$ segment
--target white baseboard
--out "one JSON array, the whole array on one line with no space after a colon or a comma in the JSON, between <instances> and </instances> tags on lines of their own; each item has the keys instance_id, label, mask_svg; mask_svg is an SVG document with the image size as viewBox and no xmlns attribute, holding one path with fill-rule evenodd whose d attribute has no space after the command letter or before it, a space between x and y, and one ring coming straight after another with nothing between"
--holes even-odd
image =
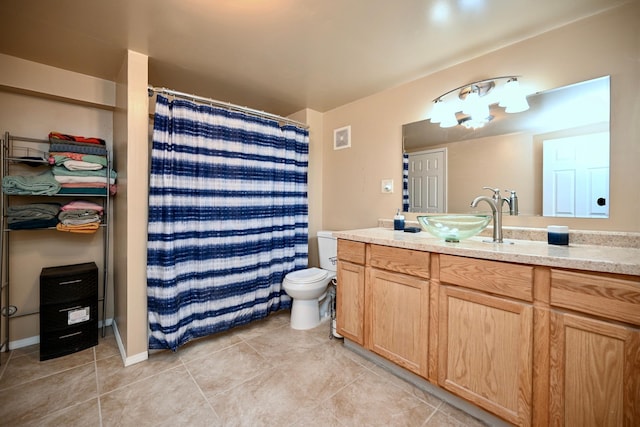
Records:
<instances>
[{"instance_id":1,"label":"white baseboard","mask_svg":"<svg viewBox=\"0 0 640 427\"><path fill-rule=\"evenodd\" d=\"M20 348L27 347L32 345L39 344L40 340L40 336L38 335L39 336L34 336L18 340L12 341L10 341L8 346L9 350L15 350Z\"/></svg>"},{"instance_id":2,"label":"white baseboard","mask_svg":"<svg viewBox=\"0 0 640 427\"><path fill-rule=\"evenodd\" d=\"M21 348L26 347L40 343L40 336L39 335L12 341L10 341L8 346L10 350L15 350ZM113 319L105 319L105 326L109 326L113 323ZM98 329L102 328L102 321L98 321Z\"/></svg>"},{"instance_id":3,"label":"white baseboard","mask_svg":"<svg viewBox=\"0 0 640 427\"><path fill-rule=\"evenodd\" d=\"M117 327L117 324L114 319L112 326L113 326L114 333L123 363L125 367L147 360L149 355L147 351L131 356L127 356L119 331Z\"/></svg>"}]
</instances>

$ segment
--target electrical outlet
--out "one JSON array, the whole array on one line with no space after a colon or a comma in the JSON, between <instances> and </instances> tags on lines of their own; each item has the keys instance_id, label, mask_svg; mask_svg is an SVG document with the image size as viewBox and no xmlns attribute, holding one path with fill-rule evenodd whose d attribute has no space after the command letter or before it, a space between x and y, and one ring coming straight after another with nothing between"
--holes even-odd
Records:
<instances>
[{"instance_id":1,"label":"electrical outlet","mask_svg":"<svg viewBox=\"0 0 640 427\"><path fill-rule=\"evenodd\" d=\"M385 179L381 181L381 192L384 193L393 193L393 179Z\"/></svg>"}]
</instances>

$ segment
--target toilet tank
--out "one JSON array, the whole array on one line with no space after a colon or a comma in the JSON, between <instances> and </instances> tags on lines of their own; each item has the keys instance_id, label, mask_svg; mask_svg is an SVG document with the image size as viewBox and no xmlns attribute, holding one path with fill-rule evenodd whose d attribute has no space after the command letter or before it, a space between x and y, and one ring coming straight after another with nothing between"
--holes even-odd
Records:
<instances>
[{"instance_id":1,"label":"toilet tank","mask_svg":"<svg viewBox=\"0 0 640 427\"><path fill-rule=\"evenodd\" d=\"M320 265L320 268L330 271L336 271L337 263L337 239L333 235L331 231L318 231L317 236Z\"/></svg>"}]
</instances>

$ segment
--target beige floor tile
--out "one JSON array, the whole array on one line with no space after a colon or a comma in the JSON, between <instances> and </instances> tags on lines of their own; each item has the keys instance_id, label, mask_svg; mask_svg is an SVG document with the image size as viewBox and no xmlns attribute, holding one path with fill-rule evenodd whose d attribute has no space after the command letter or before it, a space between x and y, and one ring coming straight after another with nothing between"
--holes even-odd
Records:
<instances>
[{"instance_id":1,"label":"beige floor tile","mask_svg":"<svg viewBox=\"0 0 640 427\"><path fill-rule=\"evenodd\" d=\"M178 349L177 354L184 362L186 362L209 356L214 353L234 345L242 341L242 339L236 334L230 331L210 335L212 336L200 338L186 344Z\"/></svg>"},{"instance_id":2,"label":"beige floor tile","mask_svg":"<svg viewBox=\"0 0 640 427\"><path fill-rule=\"evenodd\" d=\"M398 377L386 369L377 365L373 365L369 369L380 376L391 384L422 400L435 408L439 408L443 401L437 397L419 388L399 377Z\"/></svg>"},{"instance_id":3,"label":"beige floor tile","mask_svg":"<svg viewBox=\"0 0 640 427\"><path fill-rule=\"evenodd\" d=\"M331 340L328 342L332 345L337 346L343 349L345 355L352 360L357 363L365 367L372 369L377 366L375 363L367 359L345 347L342 340Z\"/></svg>"},{"instance_id":4,"label":"beige floor tile","mask_svg":"<svg viewBox=\"0 0 640 427\"><path fill-rule=\"evenodd\" d=\"M291 377L296 378L297 386L303 389L310 400L314 402L322 402L336 393L341 389L354 381L366 371L364 367L346 357L341 349L331 346L321 345L304 354L297 354L284 360L276 366Z\"/></svg>"},{"instance_id":5,"label":"beige floor tile","mask_svg":"<svg viewBox=\"0 0 640 427\"><path fill-rule=\"evenodd\" d=\"M303 415L305 411L315 406L315 402L309 399L309 392L298 387L298 379L288 374L285 370L273 368L263 372L252 380L241 384L224 393L216 395L215 399L210 399L211 404L225 426L249 426L253 427L266 426L282 426Z\"/></svg>"},{"instance_id":6,"label":"beige floor tile","mask_svg":"<svg viewBox=\"0 0 640 427\"><path fill-rule=\"evenodd\" d=\"M215 413L183 366L179 366L175 368L100 396L103 427L116 426L187 426L191 427L204 426L217 426L221 425Z\"/></svg>"},{"instance_id":7,"label":"beige floor tile","mask_svg":"<svg viewBox=\"0 0 640 427\"><path fill-rule=\"evenodd\" d=\"M11 351L12 355L12 358L19 357L28 354L36 352L39 352L39 344L36 344L28 346L19 348Z\"/></svg>"},{"instance_id":8,"label":"beige floor tile","mask_svg":"<svg viewBox=\"0 0 640 427\"><path fill-rule=\"evenodd\" d=\"M249 324L236 327L230 330L233 334L245 340L251 339L251 338L272 332L278 329L282 328L290 323L290 310L282 310L277 312L272 313L265 318L251 323Z\"/></svg>"},{"instance_id":9,"label":"beige floor tile","mask_svg":"<svg viewBox=\"0 0 640 427\"><path fill-rule=\"evenodd\" d=\"M311 426L316 427L345 427L334 416L319 406L307 410L298 418L294 420L290 425L290 427L307 427Z\"/></svg>"},{"instance_id":10,"label":"beige floor tile","mask_svg":"<svg viewBox=\"0 0 640 427\"><path fill-rule=\"evenodd\" d=\"M92 348L61 357L44 361L39 361L39 352L33 352L25 353L18 357L11 357L7 364L6 370L0 379L0 390L40 378L55 374L88 363L93 364L94 360L94 353Z\"/></svg>"},{"instance_id":11,"label":"beige floor tile","mask_svg":"<svg viewBox=\"0 0 640 427\"><path fill-rule=\"evenodd\" d=\"M330 334L331 330L330 329L330 320L325 320L322 322L316 327L308 331L311 334L324 341L325 340L329 340L331 339Z\"/></svg>"},{"instance_id":12,"label":"beige floor tile","mask_svg":"<svg viewBox=\"0 0 640 427\"><path fill-rule=\"evenodd\" d=\"M342 423L346 425L387 426L422 426L435 411L432 406L391 384L375 374L371 373L360 377L321 405L322 408L329 412Z\"/></svg>"},{"instance_id":13,"label":"beige floor tile","mask_svg":"<svg viewBox=\"0 0 640 427\"><path fill-rule=\"evenodd\" d=\"M34 422L34 425L41 427L79 426L87 427L92 426L99 426L99 422L100 418L98 398L94 398L86 402L71 406L46 416Z\"/></svg>"},{"instance_id":14,"label":"beige floor tile","mask_svg":"<svg viewBox=\"0 0 640 427\"><path fill-rule=\"evenodd\" d=\"M25 425L53 412L66 408L79 402L83 402L97 397L97 390L95 372L95 365L91 363L41 378L0 391L0 419L4 425Z\"/></svg>"},{"instance_id":15,"label":"beige floor tile","mask_svg":"<svg viewBox=\"0 0 640 427\"><path fill-rule=\"evenodd\" d=\"M0 352L0 379L1 379L4 373L7 366L7 362L9 361L11 353L9 352Z\"/></svg>"},{"instance_id":16,"label":"beige floor tile","mask_svg":"<svg viewBox=\"0 0 640 427\"><path fill-rule=\"evenodd\" d=\"M112 329L107 327L107 335L92 349L44 362L39 362L39 345L31 346L5 354L0 367L0 425L23 426L100 426L102 413L102 426L218 426L325 426L329 427L366 425L480 427L485 425L467 414L426 393L345 347L341 340L331 339L328 321L307 332L290 329L289 311L280 311L260 321L191 342L176 351L152 351L149 360L124 368Z\"/></svg>"},{"instance_id":17,"label":"beige floor tile","mask_svg":"<svg viewBox=\"0 0 640 427\"><path fill-rule=\"evenodd\" d=\"M304 355L323 345L328 339L322 340L312 333L305 331L296 330L285 327L277 330L277 332L269 332L262 335L256 336L245 341L266 358L273 359L271 358L282 360L291 357L297 357L300 355Z\"/></svg>"},{"instance_id":18,"label":"beige floor tile","mask_svg":"<svg viewBox=\"0 0 640 427\"><path fill-rule=\"evenodd\" d=\"M258 354L255 350L245 343L241 343L214 353L210 357L198 359L185 363L187 369L203 392L210 399L215 399L216 395L251 380L262 372L272 368L274 365Z\"/></svg>"},{"instance_id":19,"label":"beige floor tile","mask_svg":"<svg viewBox=\"0 0 640 427\"><path fill-rule=\"evenodd\" d=\"M441 411L437 411L433 415L424 425L426 427L466 427L466 425L455 419L447 415Z\"/></svg>"},{"instance_id":20,"label":"beige floor tile","mask_svg":"<svg viewBox=\"0 0 640 427\"><path fill-rule=\"evenodd\" d=\"M126 367L124 366L120 355L114 356L96 361L98 380L98 390L102 394L158 374L159 373L183 364L176 353L169 351L162 351L150 355L148 360Z\"/></svg>"},{"instance_id":21,"label":"beige floor tile","mask_svg":"<svg viewBox=\"0 0 640 427\"><path fill-rule=\"evenodd\" d=\"M102 359L116 355L120 355L120 351L118 347L117 342L114 335L107 335L104 339L100 336L98 345L94 347L95 352L96 360Z\"/></svg>"},{"instance_id":22,"label":"beige floor tile","mask_svg":"<svg viewBox=\"0 0 640 427\"><path fill-rule=\"evenodd\" d=\"M487 425L463 411L445 402L443 402L439 409L442 412L461 423L461 425L472 427L483 427Z\"/></svg>"}]
</instances>

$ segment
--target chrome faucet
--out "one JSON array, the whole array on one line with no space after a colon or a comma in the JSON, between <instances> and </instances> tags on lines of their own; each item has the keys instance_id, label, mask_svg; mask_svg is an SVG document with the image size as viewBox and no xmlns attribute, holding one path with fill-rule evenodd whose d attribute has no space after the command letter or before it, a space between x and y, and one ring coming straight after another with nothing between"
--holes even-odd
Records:
<instances>
[{"instance_id":1,"label":"chrome faucet","mask_svg":"<svg viewBox=\"0 0 640 427\"><path fill-rule=\"evenodd\" d=\"M486 201L491 207L493 218L493 243L503 243L502 222L502 206L505 201L509 202L509 200L503 198L500 194L500 189L488 187L483 187L483 189L487 189L493 191L493 197L483 196L477 196L471 203L470 207L475 208L480 201Z\"/></svg>"},{"instance_id":2,"label":"chrome faucet","mask_svg":"<svg viewBox=\"0 0 640 427\"><path fill-rule=\"evenodd\" d=\"M505 190L505 191L510 193L510 195L508 199L504 198L502 200L507 202L509 206L509 211L510 215L515 216L519 215L518 198L515 190Z\"/></svg>"}]
</instances>

